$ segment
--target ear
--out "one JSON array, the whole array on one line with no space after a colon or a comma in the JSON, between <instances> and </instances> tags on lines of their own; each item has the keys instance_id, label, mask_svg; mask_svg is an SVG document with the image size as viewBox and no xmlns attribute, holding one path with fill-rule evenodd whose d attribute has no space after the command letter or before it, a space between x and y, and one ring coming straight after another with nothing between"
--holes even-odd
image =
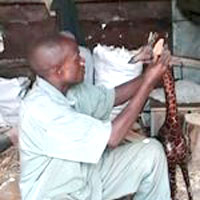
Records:
<instances>
[{"instance_id":1,"label":"ear","mask_svg":"<svg viewBox=\"0 0 200 200\"><path fill-rule=\"evenodd\" d=\"M62 74L62 67L60 66L55 66L54 73L55 76L60 77Z\"/></svg>"},{"instance_id":2,"label":"ear","mask_svg":"<svg viewBox=\"0 0 200 200\"><path fill-rule=\"evenodd\" d=\"M56 72L58 76L60 76L62 72L61 68L60 70L59 68Z\"/></svg>"}]
</instances>

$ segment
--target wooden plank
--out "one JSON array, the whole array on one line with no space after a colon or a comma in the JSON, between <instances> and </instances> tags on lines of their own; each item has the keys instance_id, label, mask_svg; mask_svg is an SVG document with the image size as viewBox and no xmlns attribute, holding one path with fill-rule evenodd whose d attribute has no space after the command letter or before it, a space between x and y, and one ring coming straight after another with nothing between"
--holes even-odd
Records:
<instances>
[{"instance_id":1,"label":"wooden plank","mask_svg":"<svg viewBox=\"0 0 200 200\"><path fill-rule=\"evenodd\" d=\"M0 4L9 4L24 3L44 3L45 0L0 0ZM107 3L116 2L120 2L120 0L73 0L76 1L74 2L78 4L81 3L79 4L85 3L83 4L88 3ZM137 2L135 1L142 2L140 1L148 2L146 1L151 2L155 1L157 2L168 1L168 2L171 0L121 0L121 2Z\"/></svg>"},{"instance_id":2,"label":"wooden plank","mask_svg":"<svg viewBox=\"0 0 200 200\"><path fill-rule=\"evenodd\" d=\"M200 69L200 59L188 58L187 57L173 56L172 59L172 64L181 66L182 67L190 67Z\"/></svg>"},{"instance_id":3,"label":"wooden plank","mask_svg":"<svg viewBox=\"0 0 200 200\"><path fill-rule=\"evenodd\" d=\"M85 34L85 38L87 46L92 49L97 43L108 45L123 46L129 49L135 49L146 43L150 31L162 33L168 33L171 35L171 1L157 1L153 0L139 1L124 1L120 0L111 2L103 0L98 3L85 3L77 4L77 7L80 23ZM12 12L6 6L0 9L0 18L8 23L5 27L5 50L4 55L0 56L0 57L9 58L24 57L26 44L38 35L45 29L44 33L53 30L53 23L48 22L57 20L45 18L45 9L33 5L33 9L28 9L30 4L26 4L23 6L12 6ZM41 9L40 14L38 14L39 8ZM21 3L25 1L17 1ZM38 22L40 18L42 21ZM20 7L20 9L16 8ZM8 14L12 13L12 15ZM52 27L52 29L48 27Z\"/></svg>"},{"instance_id":4,"label":"wooden plank","mask_svg":"<svg viewBox=\"0 0 200 200\"><path fill-rule=\"evenodd\" d=\"M143 2L141 1L145 2L149 2L158 1L156 2L160 1L158 2L167 1L169 2L171 0L75 0L76 3L102 3L109 2L107 3L112 2L137 2L135 1L139 2Z\"/></svg>"},{"instance_id":5,"label":"wooden plank","mask_svg":"<svg viewBox=\"0 0 200 200\"><path fill-rule=\"evenodd\" d=\"M43 0L0 0L0 4L6 4L21 3L43 3Z\"/></svg>"},{"instance_id":6,"label":"wooden plank","mask_svg":"<svg viewBox=\"0 0 200 200\"><path fill-rule=\"evenodd\" d=\"M89 4L85 4L77 5L78 14L80 20L85 20L98 21L102 23L106 23L116 21L124 21L129 20L129 21L133 20L137 22L138 20L142 20L142 22L147 23L149 22L146 20L154 20L158 25L158 21L171 21L171 3L166 1L160 2L153 2L149 1L147 2L141 1L135 2L136 1L127 2L122 1L124 2L117 1L119 2L107 3L105 2L98 4L93 3ZM148 24L146 24L141 24L141 26L144 26Z\"/></svg>"},{"instance_id":7,"label":"wooden plank","mask_svg":"<svg viewBox=\"0 0 200 200\"><path fill-rule=\"evenodd\" d=\"M22 76L26 76L30 78L32 80L34 80L35 74L30 70L29 65L26 59L22 58L18 58L16 59L0 59L0 77L9 78L17 77Z\"/></svg>"},{"instance_id":8,"label":"wooden plank","mask_svg":"<svg viewBox=\"0 0 200 200\"><path fill-rule=\"evenodd\" d=\"M46 8L44 4L34 4L28 3L30 4L22 4L18 5L8 4L3 4L5 5L0 4L0 20L1 24L14 23L21 23L25 24L29 22L37 21L41 21L46 19L49 18L49 15Z\"/></svg>"},{"instance_id":9,"label":"wooden plank","mask_svg":"<svg viewBox=\"0 0 200 200\"><path fill-rule=\"evenodd\" d=\"M109 45L123 46L129 49L133 49L145 44L147 40L149 32L158 32L162 34L167 32L171 37L171 2L167 1L160 1L162 2L154 1L118 1L116 2L108 3L102 2L98 4L94 3L87 4L77 4L77 6L80 22L82 26L85 36L87 45L92 48L94 46L98 43Z\"/></svg>"},{"instance_id":10,"label":"wooden plank","mask_svg":"<svg viewBox=\"0 0 200 200\"><path fill-rule=\"evenodd\" d=\"M150 98L150 106L151 110L156 111L162 111L166 110L166 106L165 103L159 101L152 98ZM182 104L178 104L178 106L180 110L185 109L189 109L189 108L193 109L194 108L199 108L200 110L200 103L180 103Z\"/></svg>"}]
</instances>

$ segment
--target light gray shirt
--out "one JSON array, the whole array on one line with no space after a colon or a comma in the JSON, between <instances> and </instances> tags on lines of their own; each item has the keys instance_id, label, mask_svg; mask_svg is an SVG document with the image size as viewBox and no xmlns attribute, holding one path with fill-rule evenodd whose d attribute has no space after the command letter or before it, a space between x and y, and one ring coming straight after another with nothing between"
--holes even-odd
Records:
<instances>
[{"instance_id":1,"label":"light gray shirt","mask_svg":"<svg viewBox=\"0 0 200 200\"><path fill-rule=\"evenodd\" d=\"M97 163L99 160L106 146L111 133L111 123L109 120L110 113L112 109L114 101L114 90L109 90L102 87L96 87L85 83L74 86L68 91L66 97L54 87L46 81L41 78L37 77L35 84L22 103L20 113L20 148L21 170L21 176L20 187L22 195L22 199L27 200L41 200L48 188L48 184L55 184L55 191L50 191L55 193L62 194L61 190L65 192L71 192L78 189L83 186L83 180L87 172L79 166L81 162L88 163ZM49 181L55 175L53 183Z\"/></svg>"}]
</instances>

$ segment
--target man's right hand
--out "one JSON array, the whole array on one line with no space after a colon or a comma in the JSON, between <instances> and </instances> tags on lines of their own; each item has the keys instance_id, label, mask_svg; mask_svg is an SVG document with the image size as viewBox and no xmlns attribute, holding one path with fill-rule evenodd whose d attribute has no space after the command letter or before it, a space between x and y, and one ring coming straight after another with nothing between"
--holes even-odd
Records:
<instances>
[{"instance_id":1,"label":"man's right hand","mask_svg":"<svg viewBox=\"0 0 200 200\"><path fill-rule=\"evenodd\" d=\"M163 75L170 66L171 58L171 54L168 48L167 47L163 47L163 48L160 55L155 55L155 59L153 59L152 63L148 65L148 66L145 72L144 73L144 77L145 81L147 81L150 86L155 87L157 83L161 80Z\"/></svg>"}]
</instances>

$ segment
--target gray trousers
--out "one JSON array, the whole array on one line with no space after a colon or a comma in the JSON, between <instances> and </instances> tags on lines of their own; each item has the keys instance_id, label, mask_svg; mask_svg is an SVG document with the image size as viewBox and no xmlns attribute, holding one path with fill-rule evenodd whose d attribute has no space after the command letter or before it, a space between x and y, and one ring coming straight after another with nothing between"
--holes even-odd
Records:
<instances>
[{"instance_id":1,"label":"gray trousers","mask_svg":"<svg viewBox=\"0 0 200 200\"><path fill-rule=\"evenodd\" d=\"M134 200L170 200L170 192L169 185L167 164L165 155L162 147L160 143L153 139L138 139L131 143L124 144L114 149L107 149L104 153L102 158L97 165L91 165L89 170L88 177L88 185L81 192L80 190L68 196L73 200L111 200L119 198L127 195L128 194L134 194Z\"/></svg>"}]
</instances>

